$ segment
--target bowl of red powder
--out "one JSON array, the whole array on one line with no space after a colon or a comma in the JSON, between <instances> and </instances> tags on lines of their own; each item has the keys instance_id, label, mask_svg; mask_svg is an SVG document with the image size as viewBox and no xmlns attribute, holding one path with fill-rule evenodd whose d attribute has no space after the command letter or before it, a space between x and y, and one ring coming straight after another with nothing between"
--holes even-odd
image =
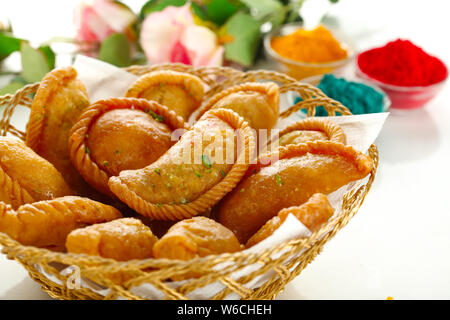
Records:
<instances>
[{"instance_id":1,"label":"bowl of red powder","mask_svg":"<svg viewBox=\"0 0 450 320\"><path fill-rule=\"evenodd\" d=\"M448 77L448 70L444 63L438 58L429 54L408 40L397 39L399 40L392 41L381 47L371 49L363 52L358 55L356 61L356 72L358 77L372 82L382 88L388 95L392 103L391 108L402 109L414 109L422 107L433 98L440 91Z\"/></svg>"}]
</instances>

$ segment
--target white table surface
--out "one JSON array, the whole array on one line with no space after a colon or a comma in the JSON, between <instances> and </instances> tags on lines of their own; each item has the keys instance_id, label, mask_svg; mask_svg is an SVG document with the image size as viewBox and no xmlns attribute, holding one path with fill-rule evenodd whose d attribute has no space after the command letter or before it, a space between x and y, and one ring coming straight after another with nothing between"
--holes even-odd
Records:
<instances>
[{"instance_id":1,"label":"white table surface","mask_svg":"<svg viewBox=\"0 0 450 320\"><path fill-rule=\"evenodd\" d=\"M279 295L278 299L385 299L389 296L399 299L450 299L450 87L448 83L439 95L424 108L416 111L391 114L376 142L380 153L379 170L372 189L358 214L325 247L322 253L299 276L286 286L285 291ZM344 32L352 37L358 49L366 49L400 37L409 39L443 59L450 67L450 42L447 35L450 29L449 6L445 1L372 1L342 0L331 8L330 15ZM73 36L72 9L76 1L41 0L37 1L14 0L0 2L0 18L10 18L15 28L16 34L38 43L54 36ZM50 299L28 276L26 272L17 262L7 260L4 255L0 255L0 299ZM137 8L145 1L127 1L133 8Z\"/></svg>"}]
</instances>

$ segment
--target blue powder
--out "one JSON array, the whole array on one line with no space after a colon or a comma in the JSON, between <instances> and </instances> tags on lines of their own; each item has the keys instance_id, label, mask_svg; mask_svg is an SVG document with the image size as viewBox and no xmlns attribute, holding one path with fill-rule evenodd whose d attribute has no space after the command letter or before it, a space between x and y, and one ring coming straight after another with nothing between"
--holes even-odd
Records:
<instances>
[{"instance_id":1,"label":"blue powder","mask_svg":"<svg viewBox=\"0 0 450 320\"><path fill-rule=\"evenodd\" d=\"M384 95L371 87L361 83L348 81L344 79L338 78L331 74L325 74L317 87L320 89L329 97L340 102L350 110L354 114L378 113L383 111L383 101ZM324 107L320 106L316 108L316 116L328 116L328 115ZM303 99L297 97L294 102L297 103ZM306 108L301 110L306 112ZM337 111L336 115L340 115Z\"/></svg>"}]
</instances>

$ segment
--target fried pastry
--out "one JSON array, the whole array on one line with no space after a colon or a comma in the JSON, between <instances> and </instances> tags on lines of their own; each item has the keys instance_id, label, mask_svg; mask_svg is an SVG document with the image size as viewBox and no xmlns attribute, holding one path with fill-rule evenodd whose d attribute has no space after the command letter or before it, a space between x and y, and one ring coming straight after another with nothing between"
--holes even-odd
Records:
<instances>
[{"instance_id":1,"label":"fried pastry","mask_svg":"<svg viewBox=\"0 0 450 320\"><path fill-rule=\"evenodd\" d=\"M185 260L189 260L198 257L202 257L213 254L229 253L236 252L241 250L241 246L235 235L224 226L211 219L204 217L194 217L194 218L182 220L173 225L161 239L157 241L153 248L153 253L155 258L163 258Z\"/></svg>"},{"instance_id":2,"label":"fried pastry","mask_svg":"<svg viewBox=\"0 0 450 320\"><path fill-rule=\"evenodd\" d=\"M304 143L309 141L326 140L337 142L345 144L346 142L346 137L344 132L340 126L326 119L314 118L311 117L297 122L287 127L279 133L279 138L278 142L279 146L285 146L291 144L297 144Z\"/></svg>"},{"instance_id":3,"label":"fried pastry","mask_svg":"<svg viewBox=\"0 0 450 320\"><path fill-rule=\"evenodd\" d=\"M122 171L119 176L111 177L108 184L112 192L129 206L141 214L155 219L166 220L178 220L191 217L207 211L215 204L238 183L246 171L254 151L254 138L252 132L247 123L232 110L222 109L216 109L208 112L188 131L182 136L180 140L155 162L142 169Z\"/></svg>"},{"instance_id":4,"label":"fried pastry","mask_svg":"<svg viewBox=\"0 0 450 320\"><path fill-rule=\"evenodd\" d=\"M172 131L179 129L188 129L188 125L172 111L156 102L143 99L127 98L114 98L98 101L85 110L71 130L69 145L70 156L73 164L88 183L96 189L107 195L112 195L107 183L110 176L119 175L121 171L138 169L143 168L155 161L171 147L176 142L172 140Z\"/></svg>"},{"instance_id":5,"label":"fried pastry","mask_svg":"<svg viewBox=\"0 0 450 320\"><path fill-rule=\"evenodd\" d=\"M118 261L125 261L135 259L144 259L152 257L152 249L157 240L158 240L149 227L145 226L139 219L129 218L123 218L108 222L94 225L72 231L68 236L66 240L66 248L69 253L81 253L115 259Z\"/></svg>"},{"instance_id":6,"label":"fried pastry","mask_svg":"<svg viewBox=\"0 0 450 320\"><path fill-rule=\"evenodd\" d=\"M179 115L186 121L195 109L199 108L204 95L204 84L200 78L191 74L168 70L163 71L157 71L146 74L137 79L130 87L126 93L125 97L142 98L155 101L166 106L171 110L175 111Z\"/></svg>"},{"instance_id":7,"label":"fried pastry","mask_svg":"<svg viewBox=\"0 0 450 320\"><path fill-rule=\"evenodd\" d=\"M140 215L139 218L143 223L151 229L153 233L156 237L160 238L165 234L166 234L170 227L172 227L178 221L170 220L158 220L154 219L144 216ZM211 217L211 210L209 210L205 212L198 215L199 216L203 216L209 218Z\"/></svg>"},{"instance_id":8,"label":"fried pastry","mask_svg":"<svg viewBox=\"0 0 450 320\"><path fill-rule=\"evenodd\" d=\"M24 245L30 245L38 247L55 248L63 248L67 236L72 230L93 224L105 222L120 218L122 217L121 213L113 207L85 198L74 196L67 196L50 200L37 202L30 204L26 204L20 207L16 211L10 206L0 202L0 232L4 232L17 241Z\"/></svg>"},{"instance_id":9,"label":"fried pastry","mask_svg":"<svg viewBox=\"0 0 450 320\"><path fill-rule=\"evenodd\" d=\"M0 137L0 200L10 205L15 209L24 204L43 200L47 200L73 194L72 190L66 183L63 177L53 165L37 154L20 140L10 137Z\"/></svg>"},{"instance_id":10,"label":"fried pastry","mask_svg":"<svg viewBox=\"0 0 450 320\"><path fill-rule=\"evenodd\" d=\"M266 222L246 243L246 249L258 243L272 235L283 223L290 214L294 215L297 219L311 231L313 232L319 229L324 224L325 224L332 215L334 210L324 194L316 193L306 202L299 206L295 206L283 209L278 212L278 214Z\"/></svg>"},{"instance_id":11,"label":"fried pastry","mask_svg":"<svg viewBox=\"0 0 450 320\"><path fill-rule=\"evenodd\" d=\"M222 108L230 109L236 112L246 120L253 129L272 129L278 120L279 108L279 86L272 82L259 83L255 82L253 83L246 83L232 87L215 95L200 108L196 118L198 119L207 111L211 109Z\"/></svg>"},{"instance_id":12,"label":"fried pastry","mask_svg":"<svg viewBox=\"0 0 450 320\"><path fill-rule=\"evenodd\" d=\"M86 184L73 166L70 160L68 148L68 141L70 129L84 109L89 105L86 89L83 83L78 79L76 70L72 67L64 67L66 68L56 69L47 74L42 81L33 100L29 121L27 126L26 139L26 144L41 156L51 162L62 175L71 188L78 193L84 195L90 194Z\"/></svg>"},{"instance_id":13,"label":"fried pastry","mask_svg":"<svg viewBox=\"0 0 450 320\"><path fill-rule=\"evenodd\" d=\"M353 181L364 178L371 172L373 165L371 158L366 155L340 143L328 141L316 141L297 145L290 145L286 147L279 147L276 152L262 156L258 159L258 163L249 168L247 177L240 182L233 191L224 198L220 206L219 221L235 233L241 243L245 243L264 223L275 215L283 208L300 205L307 201L314 193L328 194Z\"/></svg>"}]
</instances>

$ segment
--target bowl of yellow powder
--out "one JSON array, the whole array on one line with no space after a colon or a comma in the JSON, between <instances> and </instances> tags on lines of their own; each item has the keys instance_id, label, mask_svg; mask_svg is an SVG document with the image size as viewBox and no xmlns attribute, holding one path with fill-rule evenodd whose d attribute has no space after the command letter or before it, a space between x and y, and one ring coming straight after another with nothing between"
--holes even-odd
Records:
<instances>
[{"instance_id":1,"label":"bowl of yellow powder","mask_svg":"<svg viewBox=\"0 0 450 320\"><path fill-rule=\"evenodd\" d=\"M293 23L284 25L267 34L264 39L264 46L267 58L275 62L277 71L283 72L299 80L316 75L328 73L339 73L354 57L354 50L348 39L338 32L322 25L312 29L304 29L300 23Z\"/></svg>"}]
</instances>

